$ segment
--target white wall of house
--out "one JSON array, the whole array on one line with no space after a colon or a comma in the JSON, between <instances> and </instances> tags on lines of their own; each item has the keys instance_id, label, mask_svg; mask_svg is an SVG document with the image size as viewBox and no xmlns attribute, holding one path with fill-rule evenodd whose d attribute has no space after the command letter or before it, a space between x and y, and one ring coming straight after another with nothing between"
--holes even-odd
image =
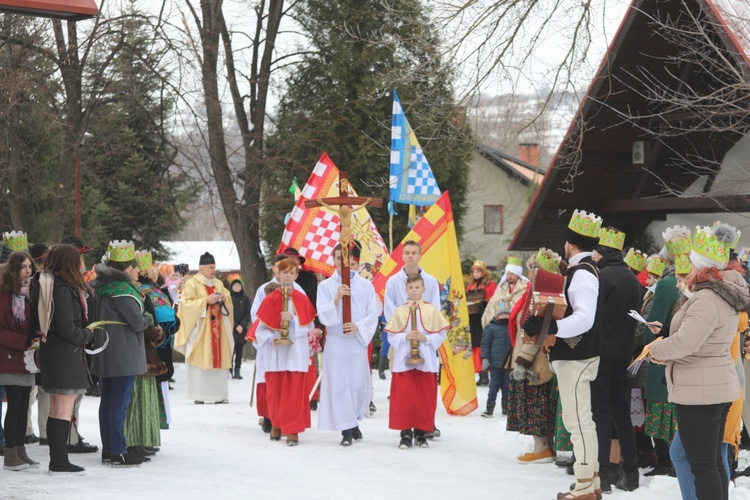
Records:
<instances>
[{"instance_id":1,"label":"white wall of house","mask_svg":"<svg viewBox=\"0 0 750 500\"><path fill-rule=\"evenodd\" d=\"M750 190L750 136L745 136L727 152L722 162L721 169L712 185L709 196L736 195L747 194ZM696 225L711 226L718 220L730 224L743 232L738 247L740 248L750 246L750 213L724 212L715 212L713 213L687 214L668 214L666 221L655 221L649 225L649 230L659 244L663 243L662 234L667 227L674 225L683 225L687 227L694 233ZM706 182L706 176L701 176L686 191L685 196L694 196L701 195Z\"/></svg>"},{"instance_id":2,"label":"white wall of house","mask_svg":"<svg viewBox=\"0 0 750 500\"><path fill-rule=\"evenodd\" d=\"M490 161L475 152L470 163L469 186L467 209L463 221L463 237L460 243L460 253L462 259L469 257L483 260L489 267L503 267L509 253L507 249L530 203L532 187L524 186ZM502 234L486 234L485 229L485 206L502 206Z\"/></svg>"}]
</instances>

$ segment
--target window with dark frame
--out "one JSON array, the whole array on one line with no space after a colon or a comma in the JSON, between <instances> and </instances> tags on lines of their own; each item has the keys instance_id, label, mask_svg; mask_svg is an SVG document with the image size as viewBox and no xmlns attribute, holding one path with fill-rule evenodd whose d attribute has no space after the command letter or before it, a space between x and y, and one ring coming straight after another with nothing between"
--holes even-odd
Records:
<instances>
[{"instance_id":1,"label":"window with dark frame","mask_svg":"<svg viewBox=\"0 0 750 500\"><path fill-rule=\"evenodd\" d=\"M484 205L484 234L503 234L504 227L503 226L503 205Z\"/></svg>"}]
</instances>

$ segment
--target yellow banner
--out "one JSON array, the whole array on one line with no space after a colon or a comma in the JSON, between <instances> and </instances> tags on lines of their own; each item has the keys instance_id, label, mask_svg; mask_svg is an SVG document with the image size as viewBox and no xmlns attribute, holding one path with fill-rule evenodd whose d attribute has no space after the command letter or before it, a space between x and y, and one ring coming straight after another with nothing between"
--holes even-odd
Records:
<instances>
[{"instance_id":1,"label":"yellow banner","mask_svg":"<svg viewBox=\"0 0 750 500\"><path fill-rule=\"evenodd\" d=\"M432 206L407 235L404 240L416 240L422 248L422 256L420 266L440 282L442 311L451 326L446 340L439 350L442 366L440 385L442 401L448 413L454 415L467 415L477 408L476 386L469 328L469 319L453 215L448 193L444 192L437 202ZM373 281L376 290L383 299L386 279L403 268L402 247L399 244Z\"/></svg>"}]
</instances>

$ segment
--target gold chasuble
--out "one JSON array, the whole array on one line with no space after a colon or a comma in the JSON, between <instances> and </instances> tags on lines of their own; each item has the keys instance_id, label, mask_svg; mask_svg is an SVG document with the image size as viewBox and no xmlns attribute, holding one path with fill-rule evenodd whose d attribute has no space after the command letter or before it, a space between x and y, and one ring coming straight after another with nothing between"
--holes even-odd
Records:
<instances>
[{"instance_id":1,"label":"gold chasuble","mask_svg":"<svg viewBox=\"0 0 750 500\"><path fill-rule=\"evenodd\" d=\"M234 341L232 333L233 324L233 311L230 293L223 285L219 279L207 280L199 273L185 282L178 311L180 326L175 338L174 349L185 355L186 361L192 365L203 370L216 369L231 369ZM207 305L208 295L214 293L220 293L224 304Z\"/></svg>"}]
</instances>

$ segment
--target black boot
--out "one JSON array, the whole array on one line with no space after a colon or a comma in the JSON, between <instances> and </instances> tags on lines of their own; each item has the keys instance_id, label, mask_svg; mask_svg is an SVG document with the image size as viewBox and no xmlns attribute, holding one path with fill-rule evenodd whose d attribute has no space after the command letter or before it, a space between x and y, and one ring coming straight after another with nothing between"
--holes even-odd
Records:
<instances>
[{"instance_id":1,"label":"black boot","mask_svg":"<svg viewBox=\"0 0 750 500\"><path fill-rule=\"evenodd\" d=\"M272 424L269 418L265 417L263 417L262 429L264 433L270 433L272 428Z\"/></svg>"},{"instance_id":2,"label":"black boot","mask_svg":"<svg viewBox=\"0 0 750 500\"><path fill-rule=\"evenodd\" d=\"M490 404L488 402L486 411L481 414L482 417L487 418L492 418L495 406L495 403Z\"/></svg>"},{"instance_id":3,"label":"black boot","mask_svg":"<svg viewBox=\"0 0 750 500\"><path fill-rule=\"evenodd\" d=\"M240 374L240 367L236 367L234 371L234 375L233 378L238 380L242 380L243 378Z\"/></svg>"},{"instance_id":4,"label":"black boot","mask_svg":"<svg viewBox=\"0 0 750 500\"><path fill-rule=\"evenodd\" d=\"M84 473L84 468L74 465L69 462L67 451L68 434L70 426L70 422L65 420L48 417L47 424L47 432L49 444L50 456L49 470L50 474L70 474L79 475Z\"/></svg>"},{"instance_id":5,"label":"black boot","mask_svg":"<svg viewBox=\"0 0 750 500\"><path fill-rule=\"evenodd\" d=\"M427 440L425 431L420 430L415 428L414 433L414 440L417 447L422 448L428 448L429 446Z\"/></svg>"},{"instance_id":6,"label":"black boot","mask_svg":"<svg viewBox=\"0 0 750 500\"><path fill-rule=\"evenodd\" d=\"M608 493L612 491L612 487L620 478L619 470L619 466L614 464L609 465L611 466L601 466L599 471L599 475L601 484L601 488L602 492Z\"/></svg>"},{"instance_id":7,"label":"black boot","mask_svg":"<svg viewBox=\"0 0 750 500\"><path fill-rule=\"evenodd\" d=\"M401 440L399 446L400 449L407 449L412 447L413 434L411 429L409 430L405 430L400 432Z\"/></svg>"},{"instance_id":8,"label":"black boot","mask_svg":"<svg viewBox=\"0 0 750 500\"><path fill-rule=\"evenodd\" d=\"M477 383L477 386L488 386L489 384L489 377L487 371L483 371L479 373L479 379Z\"/></svg>"},{"instance_id":9,"label":"black boot","mask_svg":"<svg viewBox=\"0 0 750 500\"><path fill-rule=\"evenodd\" d=\"M353 434L352 429L348 429L343 431L342 432L342 440L340 444L342 446L343 446L347 447L352 445L353 438Z\"/></svg>"},{"instance_id":10,"label":"black boot","mask_svg":"<svg viewBox=\"0 0 750 500\"><path fill-rule=\"evenodd\" d=\"M622 472L620 478L616 481L615 486L619 489L626 491L633 491L639 487L639 471L637 466L622 466Z\"/></svg>"},{"instance_id":11,"label":"black boot","mask_svg":"<svg viewBox=\"0 0 750 500\"><path fill-rule=\"evenodd\" d=\"M670 475L671 468L671 461L669 455L669 444L663 440L654 438L654 442L657 456L657 465L653 470L644 474L644 476L649 477L660 475Z\"/></svg>"}]
</instances>

